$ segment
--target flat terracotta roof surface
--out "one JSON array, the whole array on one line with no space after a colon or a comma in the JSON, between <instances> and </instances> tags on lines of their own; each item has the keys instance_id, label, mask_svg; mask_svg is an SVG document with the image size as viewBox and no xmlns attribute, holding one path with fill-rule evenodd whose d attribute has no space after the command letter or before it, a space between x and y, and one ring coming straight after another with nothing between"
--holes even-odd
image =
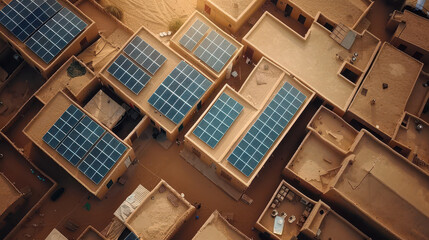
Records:
<instances>
[{"instance_id":1,"label":"flat terracotta roof surface","mask_svg":"<svg viewBox=\"0 0 429 240\"><path fill-rule=\"evenodd\" d=\"M337 54L343 56L346 62L356 52L359 54L358 59L354 65L364 72L377 48L379 40L369 33L365 32L362 37L358 36L350 50L345 49L330 37L330 32L318 23L313 23L304 38L278 20L272 15L266 12L252 29L243 39L264 55L289 71L329 101L345 111L353 94L358 87L338 73L342 70L343 61L336 58Z\"/></svg>"},{"instance_id":2,"label":"flat terracotta roof surface","mask_svg":"<svg viewBox=\"0 0 429 240\"><path fill-rule=\"evenodd\" d=\"M334 188L357 207L401 238L406 239L425 239L429 234L429 192L429 180L427 175L391 149L364 130L360 134L361 137L352 151L355 156L355 161L347 166L335 185Z\"/></svg>"},{"instance_id":3,"label":"flat terracotta roof surface","mask_svg":"<svg viewBox=\"0 0 429 240\"><path fill-rule=\"evenodd\" d=\"M314 93L295 79L291 77L280 68L263 57L256 67L249 76L238 92L234 91L231 87L227 86L221 91L212 103L207 109L208 111L223 91L240 103L244 107L242 111L215 148L213 149L192 133L195 128L206 114L205 112L190 130L187 135L188 139L198 146L203 151L210 156L212 160L217 162L221 165L237 178L249 185L254 178L265 163L271 151L273 151L281 140L283 135L287 133L295 121L311 100ZM281 135L274 143L249 177L245 175L233 166L227 159L239 142L246 134L263 111L286 81L306 95L306 99L293 117L283 131Z\"/></svg>"},{"instance_id":4,"label":"flat terracotta roof surface","mask_svg":"<svg viewBox=\"0 0 429 240\"><path fill-rule=\"evenodd\" d=\"M209 1L217 6L232 17L236 19L252 4L256 2L258 0L209 0ZM233 7L236 6L238 7Z\"/></svg>"},{"instance_id":5,"label":"flat terracotta roof surface","mask_svg":"<svg viewBox=\"0 0 429 240\"><path fill-rule=\"evenodd\" d=\"M395 35L399 38L429 52L429 30L428 32L429 26L429 19L419 16L406 10L403 13L397 12L394 13L393 19L406 23L404 27L400 27L396 30Z\"/></svg>"},{"instance_id":6,"label":"flat terracotta roof surface","mask_svg":"<svg viewBox=\"0 0 429 240\"><path fill-rule=\"evenodd\" d=\"M218 211L212 212L212 214L200 229L194 237L193 240L248 240L249 238L244 235L233 226L224 218L220 214Z\"/></svg>"},{"instance_id":7,"label":"flat terracotta roof surface","mask_svg":"<svg viewBox=\"0 0 429 240\"><path fill-rule=\"evenodd\" d=\"M349 108L350 112L387 135L391 137L395 130L397 125L400 121L409 97L413 89L422 68L423 64L389 44L385 43L382 47L369 72ZM383 89L383 83L388 84L388 88ZM371 100L375 100L375 104L371 104Z\"/></svg>"},{"instance_id":8,"label":"flat terracotta roof surface","mask_svg":"<svg viewBox=\"0 0 429 240\"><path fill-rule=\"evenodd\" d=\"M370 0L332 0L328 1L324 0L290 0L290 2L294 4L312 16L313 18L316 17L317 13L320 12L336 23L342 23L350 28L354 26L371 4Z\"/></svg>"},{"instance_id":9,"label":"flat terracotta roof surface","mask_svg":"<svg viewBox=\"0 0 429 240\"><path fill-rule=\"evenodd\" d=\"M13 204L21 197L21 194L11 182L0 172L0 200L1 198L0 205L0 215L1 215Z\"/></svg>"},{"instance_id":10,"label":"flat terracotta roof surface","mask_svg":"<svg viewBox=\"0 0 429 240\"><path fill-rule=\"evenodd\" d=\"M127 149L121 157L101 181L97 185L85 175L75 166L74 166L63 157L54 149L44 142L42 138L46 133L66 110L69 106L73 104L78 107L80 106L75 103L62 92L60 92L53 97L49 103L45 105L26 127L23 129L24 134L42 150L86 188L95 194L99 188L104 187L104 183L115 170L116 167L121 163L131 150L128 145L121 141L123 143L127 146ZM100 125L105 129L106 129L101 123ZM95 119L87 114L93 120Z\"/></svg>"},{"instance_id":11,"label":"flat terracotta roof surface","mask_svg":"<svg viewBox=\"0 0 429 240\"><path fill-rule=\"evenodd\" d=\"M126 225L142 240L160 239L167 239L171 232L180 227L184 220L186 220L187 216L194 207L191 205L164 181L161 181L146 197L138 207L126 221Z\"/></svg>"}]
</instances>

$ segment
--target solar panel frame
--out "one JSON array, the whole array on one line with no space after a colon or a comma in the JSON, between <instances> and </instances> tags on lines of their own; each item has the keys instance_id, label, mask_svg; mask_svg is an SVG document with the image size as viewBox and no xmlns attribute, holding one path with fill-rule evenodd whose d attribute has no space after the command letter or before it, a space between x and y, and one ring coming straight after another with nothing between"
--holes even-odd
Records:
<instances>
[{"instance_id":1,"label":"solar panel frame","mask_svg":"<svg viewBox=\"0 0 429 240\"><path fill-rule=\"evenodd\" d=\"M304 94L287 82L281 87L281 88L255 122L246 134L241 140L228 157L228 161L236 168L246 176L250 176L250 175L283 131L284 129L304 102L306 98Z\"/></svg>"},{"instance_id":2,"label":"solar panel frame","mask_svg":"<svg viewBox=\"0 0 429 240\"><path fill-rule=\"evenodd\" d=\"M100 125L87 116L84 116L81 120L65 138L56 149L58 153L62 156L73 165L77 166L78 164L103 134L106 131Z\"/></svg>"},{"instance_id":3,"label":"solar panel frame","mask_svg":"<svg viewBox=\"0 0 429 240\"><path fill-rule=\"evenodd\" d=\"M132 232L130 232L125 238L124 240L139 240L139 238Z\"/></svg>"},{"instance_id":4,"label":"solar panel frame","mask_svg":"<svg viewBox=\"0 0 429 240\"><path fill-rule=\"evenodd\" d=\"M151 105L169 119L176 124L179 124L190 110L198 101L212 84L213 83L195 69L182 60L171 73L165 79L148 100Z\"/></svg>"},{"instance_id":5,"label":"solar panel frame","mask_svg":"<svg viewBox=\"0 0 429 240\"><path fill-rule=\"evenodd\" d=\"M55 0L39 0L35 1L29 0L13 0L0 11L0 23L5 27L16 37L22 42L23 42L33 33L49 19L61 9L62 9L62 5Z\"/></svg>"},{"instance_id":6,"label":"solar panel frame","mask_svg":"<svg viewBox=\"0 0 429 240\"><path fill-rule=\"evenodd\" d=\"M124 49L124 53L153 75L158 71L165 62L168 59L140 37L136 36Z\"/></svg>"},{"instance_id":7,"label":"solar panel frame","mask_svg":"<svg viewBox=\"0 0 429 240\"><path fill-rule=\"evenodd\" d=\"M51 62L68 44L86 28L87 24L67 8L63 8L31 36L25 43L28 48L29 48L47 64Z\"/></svg>"},{"instance_id":8,"label":"solar panel frame","mask_svg":"<svg viewBox=\"0 0 429 240\"><path fill-rule=\"evenodd\" d=\"M237 49L237 47L215 31L213 29L206 38L202 42L194 52L194 55L204 62L210 67L217 72L221 71Z\"/></svg>"},{"instance_id":9,"label":"solar panel frame","mask_svg":"<svg viewBox=\"0 0 429 240\"><path fill-rule=\"evenodd\" d=\"M146 73L138 66L122 54L110 65L107 71L114 77L135 94L138 95L143 89L150 80L152 78Z\"/></svg>"},{"instance_id":10,"label":"solar panel frame","mask_svg":"<svg viewBox=\"0 0 429 240\"><path fill-rule=\"evenodd\" d=\"M94 146L89 152L79 165L78 169L83 173L96 184L99 184L102 179L103 179L116 163L122 156L125 151L126 151L127 147L117 139L110 132L106 132L101 138Z\"/></svg>"},{"instance_id":11,"label":"solar panel frame","mask_svg":"<svg viewBox=\"0 0 429 240\"><path fill-rule=\"evenodd\" d=\"M56 149L61 142L70 132L78 123L85 115L79 108L72 104L67 109L46 133L42 138L44 142L53 148Z\"/></svg>"},{"instance_id":12,"label":"solar panel frame","mask_svg":"<svg viewBox=\"0 0 429 240\"><path fill-rule=\"evenodd\" d=\"M244 108L241 104L225 93L222 93L221 95L212 106L208 112L194 130L193 133L205 143L213 149L214 149Z\"/></svg>"},{"instance_id":13,"label":"solar panel frame","mask_svg":"<svg viewBox=\"0 0 429 240\"><path fill-rule=\"evenodd\" d=\"M194 23L182 37L179 41L180 44L190 51L194 49L197 44L203 37L209 29L209 27L204 23L198 19L194 22Z\"/></svg>"}]
</instances>

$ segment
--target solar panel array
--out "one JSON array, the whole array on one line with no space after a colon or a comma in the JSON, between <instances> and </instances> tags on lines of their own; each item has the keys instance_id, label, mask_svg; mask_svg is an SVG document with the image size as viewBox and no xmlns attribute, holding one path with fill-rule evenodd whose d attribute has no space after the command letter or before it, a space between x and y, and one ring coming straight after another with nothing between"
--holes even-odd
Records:
<instances>
[{"instance_id":1,"label":"solar panel array","mask_svg":"<svg viewBox=\"0 0 429 240\"><path fill-rule=\"evenodd\" d=\"M106 133L96 145L92 149L84 160L79 165L78 169L91 179L94 183L98 184L120 158L125 151L126 147L110 133Z\"/></svg>"},{"instance_id":2,"label":"solar panel array","mask_svg":"<svg viewBox=\"0 0 429 240\"><path fill-rule=\"evenodd\" d=\"M62 7L56 0L40 0L36 1L32 0L13 0L6 6L0 11L0 23L5 27L21 41L24 41L45 22L58 12Z\"/></svg>"},{"instance_id":3,"label":"solar panel array","mask_svg":"<svg viewBox=\"0 0 429 240\"><path fill-rule=\"evenodd\" d=\"M78 163L101 136L105 131L102 127L87 116L86 115L66 137L60 144L57 149L58 153L61 155L72 164L76 166Z\"/></svg>"},{"instance_id":4,"label":"solar panel array","mask_svg":"<svg viewBox=\"0 0 429 240\"><path fill-rule=\"evenodd\" d=\"M139 240L139 238L132 232L130 232L125 238L124 240Z\"/></svg>"},{"instance_id":5,"label":"solar panel array","mask_svg":"<svg viewBox=\"0 0 429 240\"><path fill-rule=\"evenodd\" d=\"M50 146L55 149L57 148L60 143L65 137L76 125L85 114L75 106L71 105L61 116L43 137L43 141L44 141Z\"/></svg>"},{"instance_id":6,"label":"solar panel array","mask_svg":"<svg viewBox=\"0 0 429 240\"><path fill-rule=\"evenodd\" d=\"M78 166L79 170L95 183L99 183L126 151L127 147L111 134L107 132L98 124L86 115L74 105L71 105L48 131L43 137L43 140L74 166Z\"/></svg>"},{"instance_id":7,"label":"solar panel array","mask_svg":"<svg viewBox=\"0 0 429 240\"><path fill-rule=\"evenodd\" d=\"M206 24L197 19L196 21L188 30L183 36L180 40L179 43L184 46L184 47L190 51L192 51L197 44L203 37L209 28Z\"/></svg>"},{"instance_id":8,"label":"solar panel array","mask_svg":"<svg viewBox=\"0 0 429 240\"><path fill-rule=\"evenodd\" d=\"M137 36L125 47L124 52L131 58L153 75L162 65L167 59L150 45L138 36Z\"/></svg>"},{"instance_id":9,"label":"solar panel array","mask_svg":"<svg viewBox=\"0 0 429 240\"><path fill-rule=\"evenodd\" d=\"M88 25L67 8L64 8L52 18L30 37L25 43L27 47L28 47L46 63L51 62L54 57L58 55L60 51L66 47L66 46Z\"/></svg>"},{"instance_id":10,"label":"solar panel array","mask_svg":"<svg viewBox=\"0 0 429 240\"><path fill-rule=\"evenodd\" d=\"M243 110L243 106L225 93L222 94L217 101L216 101L202 120L197 126L193 132L195 135L212 148L214 148L218 143L241 112Z\"/></svg>"},{"instance_id":11,"label":"solar panel array","mask_svg":"<svg viewBox=\"0 0 429 240\"><path fill-rule=\"evenodd\" d=\"M108 69L108 72L114 76L118 80L134 93L138 95L148 82L152 78L147 74L139 67L130 60L121 54L112 64Z\"/></svg>"},{"instance_id":12,"label":"solar panel array","mask_svg":"<svg viewBox=\"0 0 429 240\"><path fill-rule=\"evenodd\" d=\"M230 42L213 30L203 41L194 52L195 55L213 69L217 72L220 72L225 65L229 60L236 50L237 48Z\"/></svg>"},{"instance_id":13,"label":"solar panel array","mask_svg":"<svg viewBox=\"0 0 429 240\"><path fill-rule=\"evenodd\" d=\"M176 124L180 123L188 112L197 102L203 95L211 85L212 83L195 69L182 60L162 83L148 100L149 103L160 112Z\"/></svg>"},{"instance_id":14,"label":"solar panel array","mask_svg":"<svg viewBox=\"0 0 429 240\"><path fill-rule=\"evenodd\" d=\"M229 162L248 177L251 174L275 141L279 136L305 100L306 96L290 84L286 82L275 96L240 142L235 148L228 158Z\"/></svg>"}]
</instances>

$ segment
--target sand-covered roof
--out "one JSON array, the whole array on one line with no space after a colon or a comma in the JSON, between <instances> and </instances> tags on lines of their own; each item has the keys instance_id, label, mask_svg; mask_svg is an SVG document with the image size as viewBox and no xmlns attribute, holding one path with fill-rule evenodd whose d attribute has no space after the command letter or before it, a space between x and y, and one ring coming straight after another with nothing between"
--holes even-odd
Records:
<instances>
[{"instance_id":1,"label":"sand-covered roof","mask_svg":"<svg viewBox=\"0 0 429 240\"><path fill-rule=\"evenodd\" d=\"M195 210L195 208L175 190L162 180L146 197L137 209L126 219L126 226L142 240L163 239L169 239L172 235L175 232L180 228L183 223Z\"/></svg>"},{"instance_id":2,"label":"sand-covered roof","mask_svg":"<svg viewBox=\"0 0 429 240\"><path fill-rule=\"evenodd\" d=\"M429 51L429 40L428 42L429 34L429 19L419 16L406 10L402 13L402 12L395 11L392 17L395 20L405 23L397 28L395 34L398 38L402 39L402 40L427 51Z\"/></svg>"},{"instance_id":3,"label":"sand-covered roof","mask_svg":"<svg viewBox=\"0 0 429 240\"><path fill-rule=\"evenodd\" d=\"M357 37L351 49L347 50L330 37L330 32L318 23L313 23L307 33L305 37L303 37L281 22L268 12L266 12L248 34L243 38L243 42L248 43L250 47L260 52L268 58L276 62L281 66L296 76L320 95L339 108L345 111L349 104L360 82L361 76L355 84L339 74L347 61L348 62L354 53L358 53L358 60L353 65L363 72L367 69L371 60L374 56L379 44L379 40L371 34L365 31L362 36ZM336 56L341 56L342 61Z\"/></svg>"},{"instance_id":4,"label":"sand-covered roof","mask_svg":"<svg viewBox=\"0 0 429 240\"><path fill-rule=\"evenodd\" d=\"M358 21L361 19L372 4L372 1L368 0L332 0L328 1L322 0L290 0L290 2L297 6L309 14L314 18L315 18L318 12L320 12L336 23L342 23L351 28L358 24Z\"/></svg>"},{"instance_id":5,"label":"sand-covered roof","mask_svg":"<svg viewBox=\"0 0 429 240\"><path fill-rule=\"evenodd\" d=\"M350 106L348 111L390 137L392 136L401 118L406 106L408 100L423 66L424 65L386 42L382 47L369 72Z\"/></svg>"},{"instance_id":6,"label":"sand-covered roof","mask_svg":"<svg viewBox=\"0 0 429 240\"><path fill-rule=\"evenodd\" d=\"M238 240L249 240L249 238L247 237L232 225L216 210L215 210L204 224L199 230L194 237L193 240L233 240L231 239Z\"/></svg>"},{"instance_id":7,"label":"sand-covered roof","mask_svg":"<svg viewBox=\"0 0 429 240\"><path fill-rule=\"evenodd\" d=\"M222 10L235 19L238 19L248 7L257 1L258 0L210 0L208 1L215 5Z\"/></svg>"},{"instance_id":8,"label":"sand-covered roof","mask_svg":"<svg viewBox=\"0 0 429 240\"><path fill-rule=\"evenodd\" d=\"M7 211L9 207L15 203L22 195L16 187L9 180L4 174L0 172L0 200L1 198L0 205L0 216L6 211Z\"/></svg>"}]
</instances>

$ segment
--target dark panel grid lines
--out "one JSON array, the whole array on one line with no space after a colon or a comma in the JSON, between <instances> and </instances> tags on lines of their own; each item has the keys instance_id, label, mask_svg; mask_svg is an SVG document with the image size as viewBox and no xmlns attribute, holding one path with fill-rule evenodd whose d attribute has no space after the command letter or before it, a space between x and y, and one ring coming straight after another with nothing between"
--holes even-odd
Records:
<instances>
[{"instance_id":1,"label":"dark panel grid lines","mask_svg":"<svg viewBox=\"0 0 429 240\"><path fill-rule=\"evenodd\" d=\"M44 23L60 10L63 7L55 0L14 0L0 11L0 23L5 27L16 37L22 42L24 41L35 31Z\"/></svg>"},{"instance_id":2,"label":"dark panel grid lines","mask_svg":"<svg viewBox=\"0 0 429 240\"><path fill-rule=\"evenodd\" d=\"M126 237L124 240L138 240L139 238L132 232L130 232Z\"/></svg>"},{"instance_id":3,"label":"dark panel grid lines","mask_svg":"<svg viewBox=\"0 0 429 240\"><path fill-rule=\"evenodd\" d=\"M124 51L127 55L150 73L154 75L167 59L161 53L156 50L150 45L138 36L137 36L125 47Z\"/></svg>"},{"instance_id":4,"label":"dark panel grid lines","mask_svg":"<svg viewBox=\"0 0 429 240\"><path fill-rule=\"evenodd\" d=\"M239 115L243 109L243 106L225 93L223 93L210 109L209 111L195 129L192 133L195 135L212 148L214 149L218 143L225 134L229 128Z\"/></svg>"},{"instance_id":5,"label":"dark panel grid lines","mask_svg":"<svg viewBox=\"0 0 429 240\"><path fill-rule=\"evenodd\" d=\"M121 54L112 64L108 69L108 72L112 75L118 80L135 94L138 95L141 91L144 88L151 78L148 74L147 74L139 67L130 60Z\"/></svg>"},{"instance_id":6,"label":"dark panel grid lines","mask_svg":"<svg viewBox=\"0 0 429 240\"><path fill-rule=\"evenodd\" d=\"M306 99L306 96L290 84L291 83L286 82L268 105L233 151L228 158L228 161L237 169L247 176L251 174L262 159L285 128Z\"/></svg>"},{"instance_id":7,"label":"dark panel grid lines","mask_svg":"<svg viewBox=\"0 0 429 240\"><path fill-rule=\"evenodd\" d=\"M222 36L213 30L210 33L197 48L194 53L199 59L206 63L206 64L217 72L220 72L229 60L236 50L237 48L231 43Z\"/></svg>"},{"instance_id":8,"label":"dark panel grid lines","mask_svg":"<svg viewBox=\"0 0 429 240\"><path fill-rule=\"evenodd\" d=\"M68 108L42 138L44 142L45 142L50 146L55 149L65 137L69 133L85 114L79 109L74 105L70 105Z\"/></svg>"},{"instance_id":9,"label":"dark panel grid lines","mask_svg":"<svg viewBox=\"0 0 429 240\"><path fill-rule=\"evenodd\" d=\"M57 152L73 165L76 166L79 162L97 141L105 131L102 127L87 116L85 116L77 125L66 137L61 143L57 149Z\"/></svg>"},{"instance_id":10,"label":"dark panel grid lines","mask_svg":"<svg viewBox=\"0 0 429 240\"><path fill-rule=\"evenodd\" d=\"M206 24L197 19L196 21L188 30L179 41L180 44L190 51L192 51L197 44L203 37L209 28Z\"/></svg>"},{"instance_id":11,"label":"dark panel grid lines","mask_svg":"<svg viewBox=\"0 0 429 240\"><path fill-rule=\"evenodd\" d=\"M121 157L126 150L128 148L123 144L111 134L107 132L88 154L78 167L79 170L83 173L97 185L107 174L115 164Z\"/></svg>"},{"instance_id":12,"label":"dark panel grid lines","mask_svg":"<svg viewBox=\"0 0 429 240\"><path fill-rule=\"evenodd\" d=\"M205 93L212 83L200 73L184 61L181 61L176 67L162 83L148 101L152 106L176 124L180 123L189 111Z\"/></svg>"},{"instance_id":13,"label":"dark panel grid lines","mask_svg":"<svg viewBox=\"0 0 429 240\"><path fill-rule=\"evenodd\" d=\"M67 8L64 8L52 18L29 38L26 42L26 46L28 47L46 63L49 63L88 25Z\"/></svg>"}]
</instances>

